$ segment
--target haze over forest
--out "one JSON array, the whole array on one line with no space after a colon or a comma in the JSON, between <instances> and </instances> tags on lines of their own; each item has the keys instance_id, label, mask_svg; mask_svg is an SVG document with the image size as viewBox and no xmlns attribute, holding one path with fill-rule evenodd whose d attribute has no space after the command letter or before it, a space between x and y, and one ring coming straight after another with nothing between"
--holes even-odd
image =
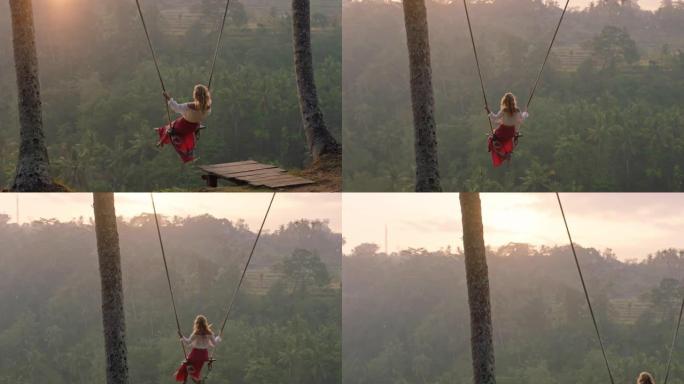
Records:
<instances>
[{"instance_id":1,"label":"haze over forest","mask_svg":"<svg viewBox=\"0 0 684 384\"><path fill-rule=\"evenodd\" d=\"M165 125L166 114L160 86L134 0L41 0L33 2L45 133L53 178L77 191L104 191L194 190L205 184L193 166L183 166L173 148L156 149L155 128ZM310 159L302 127L294 69L290 3L271 0L233 0L212 85L213 109L196 150L202 164L222 163L252 159L292 169L304 169ZM189 101L194 84L206 82L225 2L221 0L142 0L143 10L168 91L180 101ZM335 0L318 0L311 3L313 57L319 98L328 128L334 136L341 137L341 5ZM0 2L0 89L4 90L0 103L0 114L4 117L0 130L0 186L7 186L13 177L18 153L19 125L9 9L7 2Z\"/></svg>"},{"instance_id":2,"label":"haze over forest","mask_svg":"<svg viewBox=\"0 0 684 384\"><path fill-rule=\"evenodd\" d=\"M655 12L645 11L618 0L599 0L592 8L571 9L565 18L541 82L530 107L530 118L521 126L523 136L510 166L493 169L486 143L489 129L462 2L427 1L441 184L446 191L602 191L625 192L684 190L684 171L679 160L684 156L684 113L679 102L684 96L684 37L680 26L684 24L684 3L664 1ZM344 3L343 31L344 175L346 191L411 191L414 187L415 170L414 141L409 88L409 70L403 12L399 3L368 1ZM525 105L562 11L558 3L529 0L472 1L471 16L490 108L497 109L501 96L509 90L517 95L520 107Z\"/></svg>"},{"instance_id":3,"label":"haze over forest","mask_svg":"<svg viewBox=\"0 0 684 384\"><path fill-rule=\"evenodd\" d=\"M347 384L446 383L468 382L472 376L471 365L469 314L463 253L457 250L434 252L408 248L388 256L375 244L362 244L343 258L343 375ZM487 251L491 292L497 382L505 384L526 383L568 384L604 382L608 379L569 246L533 247L527 244L513 243ZM684 290L684 250L670 249L655 251L641 262L620 262L611 251L578 247L578 254L616 382L633 382L641 371L651 371L661 380ZM684 384L684 343L680 341L676 349L669 383Z\"/></svg>"},{"instance_id":4,"label":"haze over forest","mask_svg":"<svg viewBox=\"0 0 684 384\"><path fill-rule=\"evenodd\" d=\"M223 342L217 350L217 361L212 374L213 380L249 384L282 383L281 379L288 376L299 383L339 382L340 378L340 273L342 237L322 222L294 220L280 229L261 238L228 324ZM56 383L104 383L105 368L98 260L92 224L82 221L63 222L45 219L22 225L11 224L7 215L0 215L0 306L3 314L0 318L0 382ZM169 382L182 357L179 347L153 216L146 214L117 223L120 239L129 367L131 382L147 384ZM226 304L236 285L255 236L243 223L204 215L184 218L162 217L162 231L183 332L189 334L194 316L202 312L219 329Z\"/></svg>"}]
</instances>

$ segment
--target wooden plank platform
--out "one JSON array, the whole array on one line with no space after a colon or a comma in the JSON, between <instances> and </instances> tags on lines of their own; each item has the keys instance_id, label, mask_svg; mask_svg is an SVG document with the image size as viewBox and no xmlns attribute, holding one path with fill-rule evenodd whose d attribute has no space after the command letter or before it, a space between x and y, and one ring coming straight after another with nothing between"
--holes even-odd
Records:
<instances>
[{"instance_id":1,"label":"wooden plank platform","mask_svg":"<svg viewBox=\"0 0 684 384\"><path fill-rule=\"evenodd\" d=\"M313 184L314 181L288 174L286 170L277 167L273 165L259 163L252 160L243 161L220 164L200 165L197 167L205 173L201 176L206 182L209 187L217 188L219 179L225 179L237 184L248 184L257 187L278 188L282 188Z\"/></svg>"}]
</instances>

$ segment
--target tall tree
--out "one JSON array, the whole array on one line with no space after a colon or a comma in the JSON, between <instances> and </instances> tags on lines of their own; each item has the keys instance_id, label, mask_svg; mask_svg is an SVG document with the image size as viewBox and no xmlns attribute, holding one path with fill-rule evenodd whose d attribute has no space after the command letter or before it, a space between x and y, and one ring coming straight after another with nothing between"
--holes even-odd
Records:
<instances>
[{"instance_id":1,"label":"tall tree","mask_svg":"<svg viewBox=\"0 0 684 384\"><path fill-rule=\"evenodd\" d=\"M125 337L125 320L123 303L124 299L123 295L120 250L113 193L94 193L94 204L95 224L99 262L99 268L101 280L102 311L106 358L107 376L106 384L128 384L127 351Z\"/></svg>"},{"instance_id":2,"label":"tall tree","mask_svg":"<svg viewBox=\"0 0 684 384\"><path fill-rule=\"evenodd\" d=\"M19 192L35 191L40 192L57 190L49 175L49 162L43 129L38 64L35 40L32 4L32 0L10 0L14 55L18 93L18 103L20 122L20 147L15 178L11 190Z\"/></svg>"},{"instance_id":3,"label":"tall tree","mask_svg":"<svg viewBox=\"0 0 684 384\"><path fill-rule=\"evenodd\" d=\"M437 192L441 191L437 151L436 125L434 114L434 101L427 15L425 0L404 0L403 4L410 68L410 84L415 136L416 182L415 188L417 192Z\"/></svg>"},{"instance_id":4,"label":"tall tree","mask_svg":"<svg viewBox=\"0 0 684 384\"><path fill-rule=\"evenodd\" d=\"M495 361L492 334L493 334L487 262L483 234L483 226L479 193L459 193L462 218L465 261L471 324L471 349L474 380L474 384L495 384Z\"/></svg>"},{"instance_id":5,"label":"tall tree","mask_svg":"<svg viewBox=\"0 0 684 384\"><path fill-rule=\"evenodd\" d=\"M284 273L285 277L290 283L292 287L292 293L303 294L307 294L309 287L313 286L318 287L324 287L330 283L330 276L326 266L317 254L304 249L295 249L291 256L285 259L278 268Z\"/></svg>"},{"instance_id":6,"label":"tall tree","mask_svg":"<svg viewBox=\"0 0 684 384\"><path fill-rule=\"evenodd\" d=\"M594 37L591 44L595 54L603 63L603 69L609 69L613 70L619 65L623 63L630 64L636 63L640 58L636 42L634 41L626 30L619 27L611 26L605 26L599 35Z\"/></svg>"},{"instance_id":7,"label":"tall tree","mask_svg":"<svg viewBox=\"0 0 684 384\"><path fill-rule=\"evenodd\" d=\"M292 0L293 45L294 49L294 59L299 97L299 103L308 147L314 161L319 160L325 154L337 155L341 154L341 147L327 128L320 107L315 83L311 45L311 33L310 4L309 0Z\"/></svg>"}]
</instances>

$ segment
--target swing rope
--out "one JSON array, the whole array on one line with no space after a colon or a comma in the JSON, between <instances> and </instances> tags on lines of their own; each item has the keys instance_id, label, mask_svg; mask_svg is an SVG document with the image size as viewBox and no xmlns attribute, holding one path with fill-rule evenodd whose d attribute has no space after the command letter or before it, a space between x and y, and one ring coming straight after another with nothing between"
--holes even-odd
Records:
<instances>
[{"instance_id":1,"label":"swing rope","mask_svg":"<svg viewBox=\"0 0 684 384\"><path fill-rule=\"evenodd\" d=\"M274 192L271 197L269 204L258 231L255 239L252 246L250 253L237 286L233 293L226 312L219 335L223 335L226 325L243 282L247 271L252 259L256 248L263 231L263 229L268 217L273 203L276 196L276 192Z\"/></svg>"},{"instance_id":2,"label":"swing rope","mask_svg":"<svg viewBox=\"0 0 684 384\"><path fill-rule=\"evenodd\" d=\"M526 110L528 110L539 84L552 50L569 5L570 0L567 0L559 21L554 32L553 37L549 46L543 63L538 73L533 87L526 105ZM476 45L469 12L468 3L469 0L463 0L464 7L469 31L477 68L478 73L485 106L489 109L485 86ZM492 122L488 117L491 132L494 133Z\"/></svg>"},{"instance_id":3,"label":"swing rope","mask_svg":"<svg viewBox=\"0 0 684 384\"><path fill-rule=\"evenodd\" d=\"M219 53L221 44L222 37L224 32L225 26L226 21L229 10L230 0L227 0L220 29L220 30L215 49L207 87L211 89L212 82L213 80L215 67Z\"/></svg>"},{"instance_id":4,"label":"swing rope","mask_svg":"<svg viewBox=\"0 0 684 384\"><path fill-rule=\"evenodd\" d=\"M222 37L224 33L227 16L229 12L230 0L226 0L226 4L222 20L220 26L220 30L215 49L211 66L207 87L211 90L211 85L213 81L216 63L219 55L221 45ZM160 69L156 53L153 47L140 2L140 0L135 0L142 25L144 30L148 45L154 61L155 66L162 89L166 94L166 89ZM171 126L171 113L168 104L165 100L167 115L169 122L169 126Z\"/></svg>"},{"instance_id":5,"label":"swing rope","mask_svg":"<svg viewBox=\"0 0 684 384\"><path fill-rule=\"evenodd\" d=\"M223 337L224 331L233 308L242 285L246 275L246 273L250 264L262 233L265 224L277 193L275 191L272 196L254 241L240 278L230 300L219 334L220 337ZM212 364L215 359L214 359L216 347L215 347L209 358L209 363L207 372L203 379L203 382L207 380L212 370Z\"/></svg>"},{"instance_id":6,"label":"swing rope","mask_svg":"<svg viewBox=\"0 0 684 384\"><path fill-rule=\"evenodd\" d=\"M674 332L671 346L667 363L664 377L663 384L667 384L670 372L671 365L677 340L682 318L684 311L684 299L683 297L681 304L679 315Z\"/></svg>"},{"instance_id":7,"label":"swing rope","mask_svg":"<svg viewBox=\"0 0 684 384\"><path fill-rule=\"evenodd\" d=\"M567 0L559 21L556 28L552 39L547 51L544 61L538 74L535 82L526 105L526 110L528 110L534 96L537 88L539 84L543 73L553 47L560 28L564 19L566 13L570 2L570 0Z\"/></svg>"},{"instance_id":8,"label":"swing rope","mask_svg":"<svg viewBox=\"0 0 684 384\"><path fill-rule=\"evenodd\" d=\"M469 0L463 0L463 2L469 30L477 68L479 78L483 97L486 108L489 110L489 106L486 93L484 82L480 65L478 52L476 46L469 13L467 2ZM494 134L493 124L491 120L487 115L487 119L489 123L491 133Z\"/></svg>"},{"instance_id":9,"label":"swing rope","mask_svg":"<svg viewBox=\"0 0 684 384\"><path fill-rule=\"evenodd\" d=\"M578 259L570 232L566 217L560 197L558 192L556 195L567 233L570 243L572 251L589 309L597 336L602 352L604 360L609 376L611 383L614 384L614 381L607 357L603 342L601 338L595 315L591 304L581 268ZM684 298L683 296L681 303L677 322L674 330L668 358L664 376L663 384L667 384L670 375L671 365L672 362L684 311Z\"/></svg>"},{"instance_id":10,"label":"swing rope","mask_svg":"<svg viewBox=\"0 0 684 384\"><path fill-rule=\"evenodd\" d=\"M582 271L574 245L569 228L559 193L555 192L563 220L573 255L584 293L585 297L592 320L596 334L602 353L611 384L615 384L608 360L606 352L600 333L598 325L593 309Z\"/></svg>"},{"instance_id":11,"label":"swing rope","mask_svg":"<svg viewBox=\"0 0 684 384\"><path fill-rule=\"evenodd\" d=\"M153 47L149 33L143 14L140 2L140 0L136 0L137 9L141 19L142 24L146 37L150 51L152 55L155 66L162 89L164 93L166 93L166 89L160 69L156 53ZM166 109L168 122L170 128L173 128L172 124L171 113L168 104L164 97L164 104Z\"/></svg>"},{"instance_id":12,"label":"swing rope","mask_svg":"<svg viewBox=\"0 0 684 384\"><path fill-rule=\"evenodd\" d=\"M241 277L236 288L233 293L226 312L219 335L222 336L231 312L246 275L246 274L263 231L264 226L271 210L277 192L273 192L272 196L256 237L252 245L249 256L242 272ZM182 334L175 298L172 287L168 265L163 244L157 212L153 194L150 194L152 204L156 227L164 266L170 295L177 328L178 335ZM213 353L209 360L210 363L207 374L203 380L207 379L211 370L211 364L214 360ZM186 361L188 357L185 346L181 339L180 344Z\"/></svg>"},{"instance_id":13,"label":"swing rope","mask_svg":"<svg viewBox=\"0 0 684 384\"><path fill-rule=\"evenodd\" d=\"M153 209L157 233L164 265L170 295L176 323L177 327L178 335L182 334L181 329L179 318L175 301L175 298L172 287L169 271L163 243L161 234L160 227L153 194L151 193L150 195ZM185 346L182 340L180 340L180 344L185 358L187 361L187 354Z\"/></svg>"}]
</instances>

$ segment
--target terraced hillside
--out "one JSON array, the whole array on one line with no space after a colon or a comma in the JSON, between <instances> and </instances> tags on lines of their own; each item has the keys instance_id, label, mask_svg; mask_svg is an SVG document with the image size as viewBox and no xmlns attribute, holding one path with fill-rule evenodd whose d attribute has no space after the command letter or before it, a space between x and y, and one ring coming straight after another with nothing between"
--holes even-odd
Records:
<instances>
[{"instance_id":1,"label":"terraced hillside","mask_svg":"<svg viewBox=\"0 0 684 384\"><path fill-rule=\"evenodd\" d=\"M553 54L554 59L558 62L558 70L565 72L576 72L579 66L592 57L593 53L591 49L586 48L579 44L569 44L567 45L561 45L554 47ZM660 62L659 53L662 47L654 45L644 45L639 48L642 52L642 58L638 64L642 67L647 67L652 63L657 63L661 65L666 64ZM630 71L639 70L636 68L627 68L622 72Z\"/></svg>"},{"instance_id":2,"label":"terraced hillside","mask_svg":"<svg viewBox=\"0 0 684 384\"><path fill-rule=\"evenodd\" d=\"M266 295L274 284L275 285L284 276L271 268L257 268L248 270L245 276L244 288L245 292L254 295ZM338 279L334 279L328 287L337 291L341 288L341 284ZM330 292L317 292L315 291L311 293L315 295L320 294L330 294Z\"/></svg>"},{"instance_id":3,"label":"terraced hillside","mask_svg":"<svg viewBox=\"0 0 684 384\"><path fill-rule=\"evenodd\" d=\"M208 19L201 6L186 1L160 0L164 5L159 9L162 16L162 29L171 35L183 35L191 28L203 25L206 32L215 29L221 19L223 10L221 5L217 4L217 12ZM245 28L249 29L264 28L268 25L272 25L274 20L285 18L290 13L288 1L255 0L251 1L243 0L242 2L249 17L249 21ZM341 13L341 7L338 1L332 0L312 1L312 16L319 14L325 15L328 20L339 20ZM201 0L195 0L200 4Z\"/></svg>"},{"instance_id":4,"label":"terraced hillside","mask_svg":"<svg viewBox=\"0 0 684 384\"><path fill-rule=\"evenodd\" d=\"M562 71L571 72L576 71L579 66L592 56L592 50L584 48L576 44L571 45L561 46L555 47L553 52L554 56L560 64L558 68Z\"/></svg>"},{"instance_id":5,"label":"terraced hillside","mask_svg":"<svg viewBox=\"0 0 684 384\"><path fill-rule=\"evenodd\" d=\"M277 0L241 0L240 2L250 11L257 11L268 12L273 8L283 11L289 11L290 3L289 1ZM323 12L331 14L336 14L341 12L341 2L338 0L312 0L311 3L312 12ZM202 4L202 0L193 0L189 1L183 0L158 0L160 6L166 7L170 8L196 4ZM223 1L213 1L220 4Z\"/></svg>"},{"instance_id":6,"label":"terraced hillside","mask_svg":"<svg viewBox=\"0 0 684 384\"><path fill-rule=\"evenodd\" d=\"M659 319L666 316L666 311L661 308L654 307L651 303L638 299L615 299L610 301L610 305L612 320L618 324L631 325L635 324L643 314L647 313L651 316ZM672 301L670 304L669 309L672 313L678 311L680 302L676 301Z\"/></svg>"}]
</instances>

